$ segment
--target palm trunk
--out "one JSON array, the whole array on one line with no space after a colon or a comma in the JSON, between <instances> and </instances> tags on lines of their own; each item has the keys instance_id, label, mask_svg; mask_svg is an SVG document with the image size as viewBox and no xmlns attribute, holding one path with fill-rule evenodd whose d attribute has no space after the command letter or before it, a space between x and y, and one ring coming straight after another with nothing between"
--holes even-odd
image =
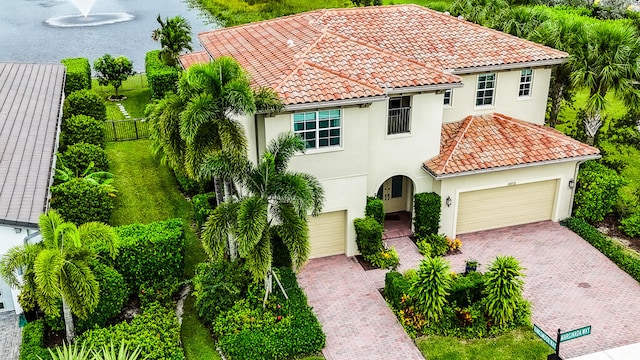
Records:
<instances>
[{"instance_id":1,"label":"palm trunk","mask_svg":"<svg viewBox=\"0 0 640 360\"><path fill-rule=\"evenodd\" d=\"M63 295L62 300L63 310L63 314L66 332L67 343L70 344L72 343L75 337L74 324L72 313L69 305Z\"/></svg>"},{"instance_id":2,"label":"palm trunk","mask_svg":"<svg viewBox=\"0 0 640 360\"><path fill-rule=\"evenodd\" d=\"M215 177L214 180L214 186L216 194L216 200L217 204L219 204L223 203L225 199L224 196L224 189L222 181L219 177Z\"/></svg>"},{"instance_id":3,"label":"palm trunk","mask_svg":"<svg viewBox=\"0 0 640 360\"><path fill-rule=\"evenodd\" d=\"M549 127L555 127L557 123L558 118L562 102L563 85L553 84L551 90L551 98L550 102L551 102L549 114Z\"/></svg>"},{"instance_id":4,"label":"palm trunk","mask_svg":"<svg viewBox=\"0 0 640 360\"><path fill-rule=\"evenodd\" d=\"M596 135L598 130L599 130L603 123L601 118L601 114L599 110L597 110L592 113L587 113L587 114L584 120L585 130L587 137L586 141L588 145L594 145Z\"/></svg>"},{"instance_id":5,"label":"palm trunk","mask_svg":"<svg viewBox=\"0 0 640 360\"><path fill-rule=\"evenodd\" d=\"M232 233L229 231L228 238L228 246L230 258L232 261L238 258L237 248L235 239ZM232 197L230 181L226 180L224 182L224 201L227 202L231 201L231 197Z\"/></svg>"}]
</instances>

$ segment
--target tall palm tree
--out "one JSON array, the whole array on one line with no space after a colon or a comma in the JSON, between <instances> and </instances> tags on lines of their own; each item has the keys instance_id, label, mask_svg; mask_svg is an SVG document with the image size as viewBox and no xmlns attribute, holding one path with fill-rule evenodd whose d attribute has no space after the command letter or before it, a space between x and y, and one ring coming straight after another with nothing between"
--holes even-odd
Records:
<instances>
[{"instance_id":1,"label":"tall palm tree","mask_svg":"<svg viewBox=\"0 0 640 360\"><path fill-rule=\"evenodd\" d=\"M159 14L156 21L160 24L160 28L154 30L151 38L155 41L160 41L161 49L159 54L160 58L166 65L173 66L177 66L180 54L186 50L192 51L191 40L191 28L186 19L181 16L176 16L172 18L167 18L163 21Z\"/></svg>"},{"instance_id":2,"label":"tall palm tree","mask_svg":"<svg viewBox=\"0 0 640 360\"><path fill-rule=\"evenodd\" d=\"M75 336L72 313L82 318L87 318L99 302L99 285L90 267L91 262L96 259L96 249L107 249L113 258L117 253L117 236L113 228L102 223L90 222L78 226L69 222L65 222L54 209L39 217L39 226L43 242L37 244L12 247L0 260L0 274L12 287L20 287L21 283L17 275L18 269L24 268L33 275L33 288L37 304L48 315L59 316L59 305L61 300L63 311L67 341L72 342Z\"/></svg>"},{"instance_id":3,"label":"tall palm tree","mask_svg":"<svg viewBox=\"0 0 640 360\"><path fill-rule=\"evenodd\" d=\"M586 105L586 115L584 121L588 144L593 145L597 132L603 123L602 112L606 110L608 103L605 97L608 92L612 92L625 99L626 105L632 109L637 109L640 102L640 93L637 88L637 84L640 77L640 39L636 31L632 27L616 23L603 23L591 24L587 30L576 38L576 43L569 60L572 68L571 81L575 87L586 87L589 91L589 95Z\"/></svg>"},{"instance_id":4,"label":"tall palm tree","mask_svg":"<svg viewBox=\"0 0 640 360\"><path fill-rule=\"evenodd\" d=\"M227 240L230 234L236 238L239 255L246 260L250 271L256 279L265 279L266 294L271 293L271 267L273 256L272 234L277 234L282 240L290 255L294 269L299 270L309 258L309 248L307 215L317 216L321 210L323 201L323 190L317 179L309 174L292 172L287 169L288 163L294 154L305 151L305 143L297 136L291 132L281 134L271 141L259 163L255 165L246 158L225 152L219 152L208 157L202 167L202 177L218 176L233 180L239 185L239 199L220 204L212 213L205 224L202 239L205 249L212 258L219 259L229 250Z\"/></svg>"}]
</instances>

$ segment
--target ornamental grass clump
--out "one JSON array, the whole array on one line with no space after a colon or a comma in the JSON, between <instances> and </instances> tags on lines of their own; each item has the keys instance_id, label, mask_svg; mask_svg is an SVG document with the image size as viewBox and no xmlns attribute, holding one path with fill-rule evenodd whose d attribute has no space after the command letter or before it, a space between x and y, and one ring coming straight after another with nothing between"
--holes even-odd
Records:
<instances>
[{"instance_id":1,"label":"ornamental grass clump","mask_svg":"<svg viewBox=\"0 0 640 360\"><path fill-rule=\"evenodd\" d=\"M515 319L518 313L518 309L524 302L522 295L524 274L522 272L523 269L515 258L511 256L498 256L495 261L491 264L485 276L484 303L486 312L493 320L494 324L500 326L507 325Z\"/></svg>"},{"instance_id":2,"label":"ornamental grass clump","mask_svg":"<svg viewBox=\"0 0 640 360\"><path fill-rule=\"evenodd\" d=\"M417 309L425 315L426 319L430 322L434 322L439 320L443 314L443 310L447 302L446 297L451 286L451 281L450 268L448 262L440 257L427 257L421 262L420 266L410 290L410 294L414 301Z\"/></svg>"}]
</instances>

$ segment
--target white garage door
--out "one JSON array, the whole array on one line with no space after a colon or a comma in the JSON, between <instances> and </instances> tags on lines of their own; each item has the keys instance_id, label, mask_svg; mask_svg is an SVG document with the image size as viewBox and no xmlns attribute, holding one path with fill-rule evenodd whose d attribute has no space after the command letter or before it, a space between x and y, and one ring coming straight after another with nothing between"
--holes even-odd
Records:
<instances>
[{"instance_id":1,"label":"white garage door","mask_svg":"<svg viewBox=\"0 0 640 360\"><path fill-rule=\"evenodd\" d=\"M346 223L346 211L337 211L335 212L321 213L318 217L308 217L310 243L311 251L310 258L315 258L340 254L344 254L346 239L345 237L346 231L345 227Z\"/></svg>"},{"instance_id":2,"label":"white garage door","mask_svg":"<svg viewBox=\"0 0 640 360\"><path fill-rule=\"evenodd\" d=\"M522 224L551 219L555 200L557 180L545 181L460 193L456 232L459 234L508 226Z\"/></svg>"}]
</instances>

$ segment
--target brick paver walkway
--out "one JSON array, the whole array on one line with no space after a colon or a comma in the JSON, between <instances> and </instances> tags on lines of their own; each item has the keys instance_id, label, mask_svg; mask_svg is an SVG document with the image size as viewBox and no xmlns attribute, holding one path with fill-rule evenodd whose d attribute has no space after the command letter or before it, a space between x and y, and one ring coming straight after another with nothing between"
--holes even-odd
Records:
<instances>
[{"instance_id":1,"label":"brick paver walkway","mask_svg":"<svg viewBox=\"0 0 640 360\"><path fill-rule=\"evenodd\" d=\"M327 338L323 354L327 360L365 359L370 360L387 360L396 359L401 360L424 359L417 348L399 324L375 285L371 283L362 268L355 259L340 255L311 260L299 275L298 280L321 323Z\"/></svg>"},{"instance_id":2,"label":"brick paver walkway","mask_svg":"<svg viewBox=\"0 0 640 360\"><path fill-rule=\"evenodd\" d=\"M511 255L517 258L526 269L524 296L533 303L533 322L553 336L559 327L564 331L588 325L593 326L591 335L561 343L561 354L565 359L621 346L640 342L640 284L624 272L588 243L569 230L554 222L542 222L525 225L461 235L463 254L447 257L455 272L464 271L464 260L475 257L482 265L482 271L498 255Z\"/></svg>"},{"instance_id":3,"label":"brick paver walkway","mask_svg":"<svg viewBox=\"0 0 640 360\"><path fill-rule=\"evenodd\" d=\"M5 360L19 360L19 349L21 341L21 330L18 325L18 315L12 312L7 313L0 313L0 359Z\"/></svg>"}]
</instances>

